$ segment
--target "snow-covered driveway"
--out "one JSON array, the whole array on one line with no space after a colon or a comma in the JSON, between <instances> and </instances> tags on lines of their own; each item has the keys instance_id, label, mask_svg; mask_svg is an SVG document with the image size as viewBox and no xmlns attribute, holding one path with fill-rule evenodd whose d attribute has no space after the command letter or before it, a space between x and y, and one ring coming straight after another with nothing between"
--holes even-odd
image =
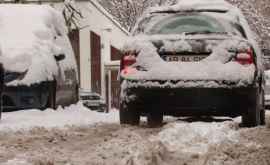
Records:
<instances>
[{"instance_id":1,"label":"snow-covered driveway","mask_svg":"<svg viewBox=\"0 0 270 165\"><path fill-rule=\"evenodd\" d=\"M239 128L239 119L228 120L220 118L216 119L207 118L199 119L183 118L179 119L171 118L166 119L166 124L161 128L149 129L144 122L140 127L120 126L118 123L118 115L116 110L108 114L92 112L78 104L64 109L58 109L58 111L47 110L43 112L33 110L9 113L5 113L0 125L0 164L5 165L108 165L216 165L258 165L266 165L270 164L270 130L267 126L249 129ZM270 122L268 113L268 122Z\"/></svg>"}]
</instances>

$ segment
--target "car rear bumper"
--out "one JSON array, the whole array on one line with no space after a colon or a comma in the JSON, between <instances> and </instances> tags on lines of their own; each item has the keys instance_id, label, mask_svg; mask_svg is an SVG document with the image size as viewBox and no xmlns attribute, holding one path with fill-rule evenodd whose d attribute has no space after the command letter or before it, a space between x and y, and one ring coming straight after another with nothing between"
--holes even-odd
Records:
<instances>
[{"instance_id":1,"label":"car rear bumper","mask_svg":"<svg viewBox=\"0 0 270 165\"><path fill-rule=\"evenodd\" d=\"M48 94L49 96L48 87L48 83L44 82L39 84L28 86L18 86L14 87L10 86L6 86L4 87L3 96L3 109L4 111L8 111L26 109L41 109L45 108L48 100Z\"/></svg>"},{"instance_id":2,"label":"car rear bumper","mask_svg":"<svg viewBox=\"0 0 270 165\"><path fill-rule=\"evenodd\" d=\"M250 107L256 98L257 87L249 87L220 88L154 88L140 87L126 88L123 93L122 101L126 101L132 107L146 113L150 111L162 111L162 113L169 115L188 115L186 116L195 115L206 115L229 116L237 116L246 113L247 109Z\"/></svg>"}]
</instances>

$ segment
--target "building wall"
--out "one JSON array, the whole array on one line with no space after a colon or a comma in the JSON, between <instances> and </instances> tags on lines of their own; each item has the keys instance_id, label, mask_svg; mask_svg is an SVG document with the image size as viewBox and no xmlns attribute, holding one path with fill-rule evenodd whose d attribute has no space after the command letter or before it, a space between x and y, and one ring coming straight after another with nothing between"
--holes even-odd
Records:
<instances>
[{"instance_id":1,"label":"building wall","mask_svg":"<svg viewBox=\"0 0 270 165\"><path fill-rule=\"evenodd\" d=\"M116 68L114 68L114 71L105 71L105 63L110 63L111 59L111 46L117 49L121 49L129 33L121 27L121 26L96 0L76 0L76 5L82 13L84 18L80 20L80 24L79 35L76 35L79 33L70 33L69 36L72 41L73 48L80 55L75 58L80 60L78 61L79 67L78 69L80 72L79 76L80 80L80 88L88 90L92 90L91 78L91 74L96 71L91 70L91 42L90 37L91 31L98 35L101 39L101 93L104 98L107 96L106 100L111 103L112 91L113 90L115 94L114 86L118 89L119 88L118 84L111 86L112 80L114 84L117 82L116 75ZM62 12L64 5L63 0L25 0L24 3L33 4L47 4L52 6ZM15 0L9 1L4 1L0 3L15 3ZM112 108L110 103L108 108Z\"/></svg>"},{"instance_id":2,"label":"building wall","mask_svg":"<svg viewBox=\"0 0 270 165\"><path fill-rule=\"evenodd\" d=\"M110 60L111 45L119 49L123 46L123 43L127 37L127 33L123 31L108 18L92 4L88 2L78 2L78 6L81 10L85 18L81 23L84 28L80 30L80 43L81 54L80 52L81 59L80 64L81 62L81 88L87 89L91 89L91 74L90 69L91 65L90 36L90 30L97 34L101 37L101 74L102 72L101 79L102 89L101 91L103 96L105 96L105 71L104 62Z\"/></svg>"},{"instance_id":3,"label":"building wall","mask_svg":"<svg viewBox=\"0 0 270 165\"><path fill-rule=\"evenodd\" d=\"M104 14L105 10L101 7L96 5L100 5L94 0L91 1L77 1L76 5L81 11L84 17L80 22L81 29L80 30L80 84L81 88L91 90L91 62L90 33L91 31L95 33L101 37L101 74L102 72L101 79L101 93L105 98L106 93L105 70L104 63L111 60L111 46L120 49L123 45L123 44L127 37L128 33L120 27L118 23L112 21L113 18L109 15ZM54 3L54 7L60 10L63 8L63 3ZM109 77L110 80L110 74Z\"/></svg>"}]
</instances>

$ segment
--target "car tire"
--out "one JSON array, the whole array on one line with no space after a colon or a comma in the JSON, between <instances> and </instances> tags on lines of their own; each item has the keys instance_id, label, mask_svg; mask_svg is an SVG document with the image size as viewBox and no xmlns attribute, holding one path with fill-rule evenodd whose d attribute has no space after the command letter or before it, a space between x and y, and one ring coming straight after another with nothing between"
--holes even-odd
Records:
<instances>
[{"instance_id":1,"label":"car tire","mask_svg":"<svg viewBox=\"0 0 270 165\"><path fill-rule=\"evenodd\" d=\"M49 93L48 97L47 104L46 108L56 109L56 82L54 81L52 82L50 82L49 85Z\"/></svg>"},{"instance_id":2,"label":"car tire","mask_svg":"<svg viewBox=\"0 0 270 165\"><path fill-rule=\"evenodd\" d=\"M149 127L161 127L163 122L163 114L160 112L149 112L147 115L147 123Z\"/></svg>"},{"instance_id":3,"label":"car tire","mask_svg":"<svg viewBox=\"0 0 270 165\"><path fill-rule=\"evenodd\" d=\"M262 94L257 94L256 98L253 104L248 108L248 112L242 115L242 123L244 127L255 127L261 124L262 124L261 116L262 118L264 114L264 112L262 112L262 108L260 107L263 107L262 102L262 98L263 100ZM263 93L262 91L261 93Z\"/></svg>"},{"instance_id":4,"label":"car tire","mask_svg":"<svg viewBox=\"0 0 270 165\"><path fill-rule=\"evenodd\" d=\"M80 85L76 84L74 92L75 92L74 96L73 97L73 104L76 104L79 100L79 86Z\"/></svg>"},{"instance_id":5,"label":"car tire","mask_svg":"<svg viewBox=\"0 0 270 165\"><path fill-rule=\"evenodd\" d=\"M261 109L260 116L260 125L266 125L266 120L265 113L265 109L263 109L262 111Z\"/></svg>"},{"instance_id":6,"label":"car tire","mask_svg":"<svg viewBox=\"0 0 270 165\"><path fill-rule=\"evenodd\" d=\"M120 103L119 118L120 116L120 124L126 124L135 126L139 125L140 121L140 112L139 112L134 109L129 105L125 103Z\"/></svg>"},{"instance_id":7,"label":"car tire","mask_svg":"<svg viewBox=\"0 0 270 165\"><path fill-rule=\"evenodd\" d=\"M262 95L262 105L260 113L260 125L265 125L266 123L265 108L265 94L263 90Z\"/></svg>"}]
</instances>

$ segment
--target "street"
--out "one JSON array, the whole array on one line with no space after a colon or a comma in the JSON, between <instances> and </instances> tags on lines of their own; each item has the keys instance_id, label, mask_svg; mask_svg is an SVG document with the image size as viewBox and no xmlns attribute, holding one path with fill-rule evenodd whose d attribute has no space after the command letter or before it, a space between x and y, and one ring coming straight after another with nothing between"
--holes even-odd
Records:
<instances>
[{"instance_id":1,"label":"street","mask_svg":"<svg viewBox=\"0 0 270 165\"><path fill-rule=\"evenodd\" d=\"M269 0L219 0L95 0L74 2L74 0L52 1L4 0L0 6L0 153L0 165L270 165L270 5Z\"/></svg>"},{"instance_id":2,"label":"street","mask_svg":"<svg viewBox=\"0 0 270 165\"><path fill-rule=\"evenodd\" d=\"M125 126L118 124L117 117L111 117L117 115L116 111L109 114L97 113L95 117L96 121L92 123L89 115L89 121L83 121L79 114L81 113L85 116L88 112L79 105L66 109L59 109L61 116L67 120L59 120L57 115L50 112L51 116L55 115L57 117L51 119L52 124L58 120L59 124L54 127L45 123L42 124L28 121L32 126L19 127L21 121L8 128L4 128L5 122L12 120L9 114L4 115L4 119L0 128L2 131L0 134L0 164L7 165L73 165L77 164L84 165L113 165L173 165L177 164L182 165L251 165L266 165L270 163L270 130L269 126L270 120L270 114L267 112L267 119L268 125L263 127L249 128L239 128L240 119L220 118L170 118L166 117L164 126L160 128L148 128L145 120L139 127ZM68 116L74 115L75 110L79 119L76 123L68 124ZM23 112L13 112L13 118L17 114ZM108 119L110 118L109 122L104 120L104 114ZM32 111L28 113L30 121ZM44 120L50 117L45 115ZM38 120L32 118L33 121ZM46 113L46 111L40 113Z\"/></svg>"}]
</instances>

